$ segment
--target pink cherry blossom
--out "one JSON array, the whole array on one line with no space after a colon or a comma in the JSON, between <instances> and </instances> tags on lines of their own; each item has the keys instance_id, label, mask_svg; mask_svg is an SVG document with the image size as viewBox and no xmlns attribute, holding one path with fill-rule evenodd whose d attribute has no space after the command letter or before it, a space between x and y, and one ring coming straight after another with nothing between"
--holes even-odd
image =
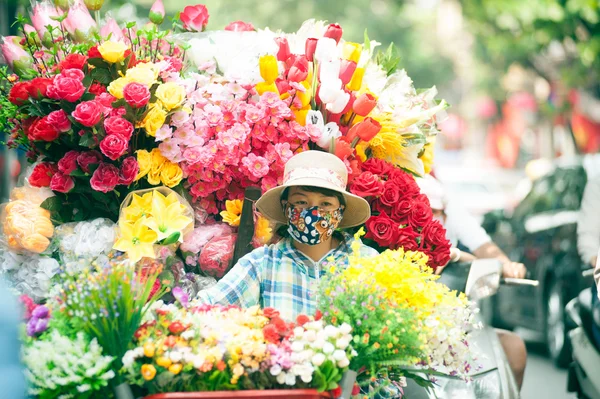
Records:
<instances>
[{"instance_id":1,"label":"pink cherry blossom","mask_svg":"<svg viewBox=\"0 0 600 399\"><path fill-rule=\"evenodd\" d=\"M156 131L155 140L156 141L163 141L172 137L173 133L173 132L170 126L165 124L160 128Z\"/></svg>"},{"instance_id":2,"label":"pink cherry blossom","mask_svg":"<svg viewBox=\"0 0 600 399\"><path fill-rule=\"evenodd\" d=\"M255 179L259 179L266 175L269 171L269 166L268 162L264 157L258 156L253 153L251 153L242 159L242 164Z\"/></svg>"}]
</instances>

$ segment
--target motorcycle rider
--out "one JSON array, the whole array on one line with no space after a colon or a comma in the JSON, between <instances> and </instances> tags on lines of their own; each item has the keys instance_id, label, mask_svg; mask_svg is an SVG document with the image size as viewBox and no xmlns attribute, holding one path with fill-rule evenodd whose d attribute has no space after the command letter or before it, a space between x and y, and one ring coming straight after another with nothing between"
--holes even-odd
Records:
<instances>
[{"instance_id":1,"label":"motorcycle rider","mask_svg":"<svg viewBox=\"0 0 600 399\"><path fill-rule=\"evenodd\" d=\"M485 259L496 258L503 264L503 277L524 278L526 274L526 268L522 263L512 262L506 255L491 239L475 218L457 203L449 201L441 183L432 176L428 175L417 179L421 192L428 197L434 216L446 229L448 239L452 244L452 261L470 262L478 258ZM521 389L527 360L527 352L524 342L518 335L505 330L495 329L505 352L519 389ZM472 253L459 252L457 248L459 242ZM438 268L437 273L441 273L444 268Z\"/></svg>"}]
</instances>

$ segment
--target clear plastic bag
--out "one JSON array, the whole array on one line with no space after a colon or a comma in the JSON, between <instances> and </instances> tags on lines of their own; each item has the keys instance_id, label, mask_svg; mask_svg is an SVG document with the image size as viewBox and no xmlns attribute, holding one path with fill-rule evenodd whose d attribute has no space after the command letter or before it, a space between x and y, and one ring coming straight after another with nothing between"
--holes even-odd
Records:
<instances>
[{"instance_id":1,"label":"clear plastic bag","mask_svg":"<svg viewBox=\"0 0 600 399\"><path fill-rule=\"evenodd\" d=\"M116 237L116 225L110 219L99 218L95 220L72 223L68 223L58 226L55 230L55 237L54 239L57 243L58 250L61 261L65 264L72 262L76 262L82 259L92 260L102 255L107 255L111 250Z\"/></svg>"},{"instance_id":2,"label":"clear plastic bag","mask_svg":"<svg viewBox=\"0 0 600 399\"><path fill-rule=\"evenodd\" d=\"M229 234L216 237L209 241L201 252L199 260L199 265L202 272L207 275L219 279L223 277L228 269L233 256L237 235L235 234Z\"/></svg>"}]
</instances>

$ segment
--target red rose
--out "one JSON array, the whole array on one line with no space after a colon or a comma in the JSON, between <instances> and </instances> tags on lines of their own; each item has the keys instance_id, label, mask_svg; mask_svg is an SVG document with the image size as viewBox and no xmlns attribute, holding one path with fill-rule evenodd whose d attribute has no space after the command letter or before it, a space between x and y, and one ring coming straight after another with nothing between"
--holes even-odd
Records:
<instances>
[{"instance_id":1,"label":"red rose","mask_svg":"<svg viewBox=\"0 0 600 399\"><path fill-rule=\"evenodd\" d=\"M408 215L408 221L410 225L414 228L421 228L428 224L432 220L433 216L432 210L429 205L422 202L415 202L410 211Z\"/></svg>"},{"instance_id":2,"label":"red rose","mask_svg":"<svg viewBox=\"0 0 600 399\"><path fill-rule=\"evenodd\" d=\"M48 116L37 119L31 126L28 131L28 136L30 140L35 141L46 141L48 142L56 140L59 136L60 132L51 125L48 120Z\"/></svg>"},{"instance_id":3,"label":"red rose","mask_svg":"<svg viewBox=\"0 0 600 399\"><path fill-rule=\"evenodd\" d=\"M81 80L76 78L63 76L64 75L59 75L54 78L54 83L47 88L47 96L56 100L65 100L70 102L74 102L80 99L85 92L85 88ZM67 71L75 71L77 70L71 69Z\"/></svg>"},{"instance_id":4,"label":"red rose","mask_svg":"<svg viewBox=\"0 0 600 399\"><path fill-rule=\"evenodd\" d=\"M30 184L35 187L49 187L51 182L52 177L58 170L55 164L53 164L46 162L41 162L35 166L31 174L28 179Z\"/></svg>"},{"instance_id":5,"label":"red rose","mask_svg":"<svg viewBox=\"0 0 600 399\"><path fill-rule=\"evenodd\" d=\"M67 193L72 190L74 186L74 182L71 177L60 172L53 175L50 185L50 189L54 191L63 193Z\"/></svg>"},{"instance_id":6,"label":"red rose","mask_svg":"<svg viewBox=\"0 0 600 399\"><path fill-rule=\"evenodd\" d=\"M399 231L396 245L391 248L396 249L401 247L405 250L411 251L415 251L419 249L419 246L417 242L418 233L411 227L400 228Z\"/></svg>"},{"instance_id":7,"label":"red rose","mask_svg":"<svg viewBox=\"0 0 600 399\"><path fill-rule=\"evenodd\" d=\"M441 266L445 266L450 260L450 251L451 247L449 243L441 244L436 246L435 250L431 251L430 256L429 266L435 269L436 268Z\"/></svg>"},{"instance_id":8,"label":"red rose","mask_svg":"<svg viewBox=\"0 0 600 399\"><path fill-rule=\"evenodd\" d=\"M225 27L224 30L229 31L234 31L238 32L247 31L254 31L256 30L252 23L248 23L241 21L234 21L236 22L232 22Z\"/></svg>"},{"instance_id":9,"label":"red rose","mask_svg":"<svg viewBox=\"0 0 600 399\"><path fill-rule=\"evenodd\" d=\"M133 108L140 108L145 106L149 102L151 95L149 90L147 86L139 83L129 83L124 87L123 91L123 95L126 102Z\"/></svg>"},{"instance_id":10,"label":"red rose","mask_svg":"<svg viewBox=\"0 0 600 399\"><path fill-rule=\"evenodd\" d=\"M28 87L29 95L32 98L39 99L43 98L47 96L47 88L53 83L53 79L38 77L31 80Z\"/></svg>"},{"instance_id":11,"label":"red rose","mask_svg":"<svg viewBox=\"0 0 600 399\"><path fill-rule=\"evenodd\" d=\"M78 151L72 150L68 151L58 163L58 169L62 174L66 175L70 175L73 171L77 169L77 160L80 154Z\"/></svg>"},{"instance_id":12,"label":"red rose","mask_svg":"<svg viewBox=\"0 0 600 399\"><path fill-rule=\"evenodd\" d=\"M425 242L434 245L438 245L443 244L448 242L446 235L446 231L441 223L436 220L431 220L428 224L424 226L421 233Z\"/></svg>"},{"instance_id":13,"label":"red rose","mask_svg":"<svg viewBox=\"0 0 600 399\"><path fill-rule=\"evenodd\" d=\"M399 221L405 219L411 211L415 201L408 199L403 199L391 207L391 215L394 220Z\"/></svg>"},{"instance_id":14,"label":"red rose","mask_svg":"<svg viewBox=\"0 0 600 399\"><path fill-rule=\"evenodd\" d=\"M362 167L363 171L367 171L372 173L381 177L387 176L391 170L395 169L393 165L383 160L376 158L370 158L364 162Z\"/></svg>"},{"instance_id":15,"label":"red rose","mask_svg":"<svg viewBox=\"0 0 600 399\"><path fill-rule=\"evenodd\" d=\"M116 166L109 164L105 163L101 163L92 176L90 182L91 186L95 191L99 191L105 193L113 190L118 183L119 179L119 171Z\"/></svg>"},{"instance_id":16,"label":"red rose","mask_svg":"<svg viewBox=\"0 0 600 399\"><path fill-rule=\"evenodd\" d=\"M382 213L377 216L373 216L367 220L366 225L367 233L365 237L373 240L379 245L383 247L391 247L397 244L399 232L399 225L391 219L389 217L386 213Z\"/></svg>"},{"instance_id":17,"label":"red rose","mask_svg":"<svg viewBox=\"0 0 600 399\"><path fill-rule=\"evenodd\" d=\"M420 193L420 189L413 176L402 170L395 167L390 173L390 179L396 182L402 189L403 197L412 197L416 196Z\"/></svg>"},{"instance_id":18,"label":"red rose","mask_svg":"<svg viewBox=\"0 0 600 399\"><path fill-rule=\"evenodd\" d=\"M102 155L96 151L89 151L87 152L82 152L77 158L77 162L81 168L85 173L90 173L90 165L95 164L99 164L102 159Z\"/></svg>"},{"instance_id":19,"label":"red rose","mask_svg":"<svg viewBox=\"0 0 600 399\"><path fill-rule=\"evenodd\" d=\"M131 137L134 128L132 123L121 117L114 116L107 118L104 122L104 127L107 135L117 135L128 141Z\"/></svg>"},{"instance_id":20,"label":"red rose","mask_svg":"<svg viewBox=\"0 0 600 399\"><path fill-rule=\"evenodd\" d=\"M84 101L76 106L76 109L71 114L73 118L83 125L87 127L91 127L99 123L102 117L103 113L103 107L95 101Z\"/></svg>"},{"instance_id":21,"label":"red rose","mask_svg":"<svg viewBox=\"0 0 600 399\"><path fill-rule=\"evenodd\" d=\"M103 93L106 93L106 87L99 83L94 83L89 87L88 91L93 94L97 96L98 96Z\"/></svg>"},{"instance_id":22,"label":"red rose","mask_svg":"<svg viewBox=\"0 0 600 399\"><path fill-rule=\"evenodd\" d=\"M120 157L127 151L128 147L128 142L122 137L118 135L107 135L100 143L100 149L102 153L112 160L116 160Z\"/></svg>"},{"instance_id":23,"label":"red rose","mask_svg":"<svg viewBox=\"0 0 600 399\"><path fill-rule=\"evenodd\" d=\"M180 19L183 24L183 28L188 31L204 31L209 19L209 14L206 6L200 4L195 6L186 6L180 14Z\"/></svg>"},{"instance_id":24,"label":"red rose","mask_svg":"<svg viewBox=\"0 0 600 399\"><path fill-rule=\"evenodd\" d=\"M18 106L23 105L23 103L29 99L29 90L30 82L18 82L10 90L8 98L11 103Z\"/></svg>"},{"instance_id":25,"label":"red rose","mask_svg":"<svg viewBox=\"0 0 600 399\"><path fill-rule=\"evenodd\" d=\"M85 65L87 61L87 56L80 54L74 53L66 56L65 59L60 62L58 67L60 71L71 69L77 69L82 70Z\"/></svg>"},{"instance_id":26,"label":"red rose","mask_svg":"<svg viewBox=\"0 0 600 399\"><path fill-rule=\"evenodd\" d=\"M91 58L102 58L101 54L98 49L98 47L97 45L92 47L88 50L88 57Z\"/></svg>"},{"instance_id":27,"label":"red rose","mask_svg":"<svg viewBox=\"0 0 600 399\"><path fill-rule=\"evenodd\" d=\"M383 184L378 177L370 172L363 172L358 176L354 179L350 187L350 190L352 193L361 197L369 197L371 196L376 197L380 195L382 191Z\"/></svg>"},{"instance_id":28,"label":"red rose","mask_svg":"<svg viewBox=\"0 0 600 399\"><path fill-rule=\"evenodd\" d=\"M48 116L48 123L52 125L55 129L62 133L67 132L71 129L71 123L65 111L64 110L52 111Z\"/></svg>"},{"instance_id":29,"label":"red rose","mask_svg":"<svg viewBox=\"0 0 600 399\"><path fill-rule=\"evenodd\" d=\"M139 166L136 158L131 156L123 160L120 171L119 176L119 184L128 186L134 181L136 177L139 172Z\"/></svg>"},{"instance_id":30,"label":"red rose","mask_svg":"<svg viewBox=\"0 0 600 399\"><path fill-rule=\"evenodd\" d=\"M115 108L111 109L109 116L112 117L122 117L126 115L127 113L125 107L117 107L119 108Z\"/></svg>"},{"instance_id":31,"label":"red rose","mask_svg":"<svg viewBox=\"0 0 600 399\"><path fill-rule=\"evenodd\" d=\"M380 200L383 204L392 207L396 207L401 199L402 195L401 189L396 182L392 180L388 180L383 186L381 195Z\"/></svg>"}]
</instances>

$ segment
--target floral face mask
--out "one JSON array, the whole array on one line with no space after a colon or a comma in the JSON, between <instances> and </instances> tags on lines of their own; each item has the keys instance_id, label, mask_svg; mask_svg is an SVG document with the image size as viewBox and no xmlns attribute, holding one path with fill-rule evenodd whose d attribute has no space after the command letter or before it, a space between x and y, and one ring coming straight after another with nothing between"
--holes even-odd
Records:
<instances>
[{"instance_id":1,"label":"floral face mask","mask_svg":"<svg viewBox=\"0 0 600 399\"><path fill-rule=\"evenodd\" d=\"M343 216L344 207L342 206L333 210L321 210L318 206L306 208L295 207L290 204L285 204L285 212L288 219L288 231L292 238L300 243L311 245L316 245L330 238L341 221Z\"/></svg>"}]
</instances>

